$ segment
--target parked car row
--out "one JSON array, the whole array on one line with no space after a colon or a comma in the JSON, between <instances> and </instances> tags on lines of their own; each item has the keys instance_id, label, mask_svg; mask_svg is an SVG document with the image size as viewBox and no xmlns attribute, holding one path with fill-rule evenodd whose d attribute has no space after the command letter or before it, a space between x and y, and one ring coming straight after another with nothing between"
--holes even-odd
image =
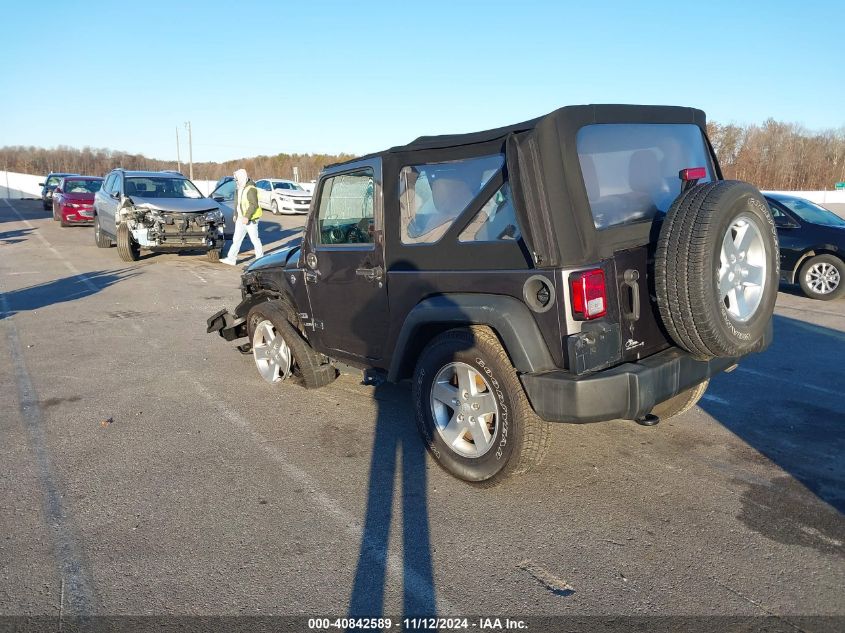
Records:
<instances>
[{"instance_id":1,"label":"parked car row","mask_svg":"<svg viewBox=\"0 0 845 633\"><path fill-rule=\"evenodd\" d=\"M96 245L105 248L117 243L120 255L129 262L138 259L141 249L164 251L196 249L205 250L210 260L217 262L222 242L234 233L233 213L236 184L232 177L221 178L209 197L215 204L211 204L188 179L178 172L131 172L116 168L105 178L64 173L50 173L41 184L44 209L52 209L53 219L63 226L74 224L94 224ZM775 220L781 253L781 280L790 284L798 284L808 297L821 300L835 299L845 293L845 220L821 206L796 196L765 192L764 196ZM313 195L293 181L282 179L261 179L256 182L261 207L275 214L308 213ZM118 236L123 219L126 225L125 236ZM130 212L126 201L136 209Z\"/></svg>"},{"instance_id":2,"label":"parked car row","mask_svg":"<svg viewBox=\"0 0 845 633\"><path fill-rule=\"evenodd\" d=\"M177 171L134 171L117 168L102 177L62 173L50 173L41 184L44 209L52 209L53 219L65 227L74 224L93 225L95 244L102 249L116 246L119 255L125 262L138 260L142 250L157 252L204 251L210 261L218 261L225 240L233 235L236 183L232 177L222 178L208 198L187 178ZM277 179L264 179L257 182L261 207L276 213L307 213L312 196L293 181Z\"/></svg>"}]
</instances>

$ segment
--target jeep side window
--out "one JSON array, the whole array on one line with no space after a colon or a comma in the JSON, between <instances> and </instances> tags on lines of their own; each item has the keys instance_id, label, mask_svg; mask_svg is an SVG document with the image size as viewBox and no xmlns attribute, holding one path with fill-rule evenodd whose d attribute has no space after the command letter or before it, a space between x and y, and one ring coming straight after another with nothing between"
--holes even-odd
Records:
<instances>
[{"instance_id":1,"label":"jeep side window","mask_svg":"<svg viewBox=\"0 0 845 633\"><path fill-rule=\"evenodd\" d=\"M108 176L103 187L103 191L107 193L112 193L113 189L114 182L118 174L113 173Z\"/></svg>"},{"instance_id":2,"label":"jeep side window","mask_svg":"<svg viewBox=\"0 0 845 633\"><path fill-rule=\"evenodd\" d=\"M373 204L374 178L372 169L367 168L356 172L337 175L326 179L323 184L318 214L319 243L323 245L332 245L374 243L374 208Z\"/></svg>"},{"instance_id":3,"label":"jeep side window","mask_svg":"<svg viewBox=\"0 0 845 633\"><path fill-rule=\"evenodd\" d=\"M500 170L504 162L504 155L497 154L488 156L446 162L404 166L400 173L400 196L401 239L404 244L431 244L437 242L495 174Z\"/></svg>"},{"instance_id":4,"label":"jeep side window","mask_svg":"<svg viewBox=\"0 0 845 633\"><path fill-rule=\"evenodd\" d=\"M460 242L484 242L519 239L521 235L518 227L509 184L505 183L501 188L497 190L461 233L458 238Z\"/></svg>"}]
</instances>

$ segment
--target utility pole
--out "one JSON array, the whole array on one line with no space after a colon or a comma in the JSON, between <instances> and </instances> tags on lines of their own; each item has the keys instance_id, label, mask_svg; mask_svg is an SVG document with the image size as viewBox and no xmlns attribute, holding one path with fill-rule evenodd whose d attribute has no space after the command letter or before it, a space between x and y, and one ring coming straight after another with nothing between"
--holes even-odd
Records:
<instances>
[{"instance_id":1,"label":"utility pole","mask_svg":"<svg viewBox=\"0 0 845 633\"><path fill-rule=\"evenodd\" d=\"M177 124L176 129L176 138L177 160L177 171L181 172L181 165L180 146L178 126Z\"/></svg>"},{"instance_id":2,"label":"utility pole","mask_svg":"<svg viewBox=\"0 0 845 633\"><path fill-rule=\"evenodd\" d=\"M193 173L192 150L192 137L191 122L189 121L185 123L188 132L189 142L189 179L193 182Z\"/></svg>"}]
</instances>

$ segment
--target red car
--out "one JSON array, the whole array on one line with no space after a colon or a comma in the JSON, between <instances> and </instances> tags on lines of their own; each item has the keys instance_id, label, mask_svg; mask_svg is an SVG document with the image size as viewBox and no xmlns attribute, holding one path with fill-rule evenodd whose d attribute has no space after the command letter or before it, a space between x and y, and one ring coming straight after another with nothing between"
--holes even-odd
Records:
<instances>
[{"instance_id":1,"label":"red car","mask_svg":"<svg viewBox=\"0 0 845 633\"><path fill-rule=\"evenodd\" d=\"M103 178L90 176L65 176L54 191L52 203L53 207L53 220L61 222L61 226L68 226L72 224L93 224L93 204L95 192L100 189Z\"/></svg>"}]
</instances>

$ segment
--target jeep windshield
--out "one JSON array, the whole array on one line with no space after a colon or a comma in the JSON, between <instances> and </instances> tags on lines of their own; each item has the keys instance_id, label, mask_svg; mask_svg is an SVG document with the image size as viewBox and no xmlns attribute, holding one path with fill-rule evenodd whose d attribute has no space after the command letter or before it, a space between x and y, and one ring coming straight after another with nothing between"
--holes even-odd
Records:
<instances>
[{"instance_id":1,"label":"jeep windshield","mask_svg":"<svg viewBox=\"0 0 845 633\"><path fill-rule=\"evenodd\" d=\"M203 197L202 193L188 180L183 178L163 176L127 177L125 181L125 194L129 196L135 196L147 198L183 198L198 199Z\"/></svg>"},{"instance_id":2,"label":"jeep windshield","mask_svg":"<svg viewBox=\"0 0 845 633\"><path fill-rule=\"evenodd\" d=\"M681 185L678 172L685 168L704 167L707 175L699 182L710 182L713 177L711 160L700 128L693 124L595 124L582 127L577 134L577 150L584 182L595 226L599 230L616 226L651 220L658 212L665 213L680 193Z\"/></svg>"}]
</instances>

